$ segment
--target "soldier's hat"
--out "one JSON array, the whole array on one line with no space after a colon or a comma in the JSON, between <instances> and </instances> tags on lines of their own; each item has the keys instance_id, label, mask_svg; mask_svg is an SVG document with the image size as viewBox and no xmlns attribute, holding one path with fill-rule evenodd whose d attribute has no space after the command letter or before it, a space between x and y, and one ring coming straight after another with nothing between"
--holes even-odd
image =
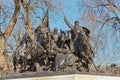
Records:
<instances>
[{"instance_id":1,"label":"soldier's hat","mask_svg":"<svg viewBox=\"0 0 120 80\"><path fill-rule=\"evenodd\" d=\"M76 19L75 23L79 23L78 19L77 21Z\"/></svg>"},{"instance_id":2,"label":"soldier's hat","mask_svg":"<svg viewBox=\"0 0 120 80\"><path fill-rule=\"evenodd\" d=\"M54 31L58 31L58 29L56 28L54 28Z\"/></svg>"}]
</instances>

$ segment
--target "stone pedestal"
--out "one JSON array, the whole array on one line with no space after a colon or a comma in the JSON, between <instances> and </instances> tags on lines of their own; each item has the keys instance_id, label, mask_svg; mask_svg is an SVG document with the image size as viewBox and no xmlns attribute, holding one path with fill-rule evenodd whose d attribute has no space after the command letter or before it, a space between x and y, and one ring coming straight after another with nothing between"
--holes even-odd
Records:
<instances>
[{"instance_id":1,"label":"stone pedestal","mask_svg":"<svg viewBox=\"0 0 120 80\"><path fill-rule=\"evenodd\" d=\"M49 76L37 77L33 77L29 78L31 77L27 78L21 78L9 79L5 79L8 80L120 80L120 76L112 76L108 75L110 76L100 75L96 75L82 74L70 74L68 75L58 75L54 76L53 74L53 76Z\"/></svg>"}]
</instances>

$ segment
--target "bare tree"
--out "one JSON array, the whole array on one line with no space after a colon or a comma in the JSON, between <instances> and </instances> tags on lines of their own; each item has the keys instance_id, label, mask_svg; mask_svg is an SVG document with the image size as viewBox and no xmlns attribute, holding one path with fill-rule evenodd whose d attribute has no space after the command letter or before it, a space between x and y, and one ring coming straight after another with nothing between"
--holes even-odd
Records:
<instances>
[{"instance_id":1,"label":"bare tree","mask_svg":"<svg viewBox=\"0 0 120 80\"><path fill-rule=\"evenodd\" d=\"M1 54L0 59L1 57L0 62L0 68L2 68L2 73L6 73L11 72L13 68L12 69L12 64L10 63L10 59L7 54L6 52L6 48L7 40L9 37L13 29L14 28L17 21L18 15L19 17L20 9L20 1L18 0L14 0L15 5L15 9L13 15L8 24L8 26L3 34L1 31L0 35L1 39L0 45L1 43L0 50L0 56Z\"/></svg>"},{"instance_id":2,"label":"bare tree","mask_svg":"<svg viewBox=\"0 0 120 80\"><path fill-rule=\"evenodd\" d=\"M79 8L80 8L79 10L83 13L81 18L84 23L85 23L84 25L89 27L91 30L93 36L93 40L95 40L91 43L94 44L94 51L95 49L96 53L98 53L96 61L97 62L98 60L99 64L107 64L105 65L112 63L112 62L116 62L118 58L116 57L118 56L116 56L119 51L118 47L118 43L120 43L120 41L118 41L118 38L120 38L119 34L120 28L119 29L120 21L119 15L120 9L120 4L119 0L93 0L87 1L89 0L84 0L79 2ZM99 58L101 58L104 60L99 60ZM95 33L97 34L94 34Z\"/></svg>"}]
</instances>

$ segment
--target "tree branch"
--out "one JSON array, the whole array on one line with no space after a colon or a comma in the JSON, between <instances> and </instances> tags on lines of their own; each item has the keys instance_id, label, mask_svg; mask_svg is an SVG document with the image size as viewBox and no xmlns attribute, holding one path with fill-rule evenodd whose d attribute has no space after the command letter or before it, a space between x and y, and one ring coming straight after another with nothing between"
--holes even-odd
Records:
<instances>
[{"instance_id":1,"label":"tree branch","mask_svg":"<svg viewBox=\"0 0 120 80\"><path fill-rule=\"evenodd\" d=\"M20 1L18 0L14 0L15 6L15 10L11 20L10 21L8 26L7 29L6 29L4 34L6 39L9 37L17 21L18 15L19 17L20 9Z\"/></svg>"},{"instance_id":2,"label":"tree branch","mask_svg":"<svg viewBox=\"0 0 120 80\"><path fill-rule=\"evenodd\" d=\"M29 7L26 1L27 0L21 0L22 5L24 9L26 17L25 29L28 34L30 35L32 31L32 24L29 11Z\"/></svg>"}]
</instances>

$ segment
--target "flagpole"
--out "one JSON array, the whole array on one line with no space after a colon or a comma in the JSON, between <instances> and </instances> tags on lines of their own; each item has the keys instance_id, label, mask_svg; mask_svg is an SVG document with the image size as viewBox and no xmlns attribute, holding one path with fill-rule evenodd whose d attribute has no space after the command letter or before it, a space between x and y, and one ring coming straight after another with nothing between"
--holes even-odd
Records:
<instances>
[{"instance_id":1,"label":"flagpole","mask_svg":"<svg viewBox=\"0 0 120 80\"><path fill-rule=\"evenodd\" d=\"M49 18L49 9L47 9L48 16L47 14L48 18L48 23L49 33L48 37L49 39L49 51L51 54L51 42L50 31Z\"/></svg>"}]
</instances>

